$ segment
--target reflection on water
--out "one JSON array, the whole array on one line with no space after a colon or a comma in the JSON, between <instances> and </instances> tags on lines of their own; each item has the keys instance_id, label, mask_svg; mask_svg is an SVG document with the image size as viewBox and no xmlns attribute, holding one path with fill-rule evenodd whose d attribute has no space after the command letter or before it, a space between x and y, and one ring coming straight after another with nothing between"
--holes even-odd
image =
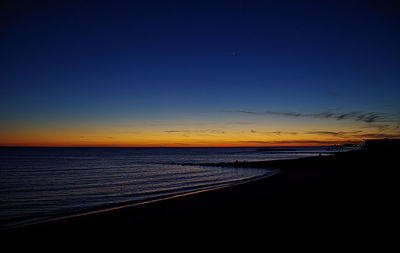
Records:
<instances>
[{"instance_id":1,"label":"reflection on water","mask_svg":"<svg viewBox=\"0 0 400 253\"><path fill-rule=\"evenodd\" d=\"M223 168L178 165L182 163L199 163L264 160L293 158L312 155L324 151L313 148L297 149L285 152L272 150L264 151L253 148L1 148L0 157L0 222L4 228L11 221L23 222L32 219L45 219L51 217L60 216L73 212L79 212L90 208L143 199L167 194L184 192L214 186L223 183L246 179L266 174L269 170L261 169Z\"/></svg>"}]
</instances>

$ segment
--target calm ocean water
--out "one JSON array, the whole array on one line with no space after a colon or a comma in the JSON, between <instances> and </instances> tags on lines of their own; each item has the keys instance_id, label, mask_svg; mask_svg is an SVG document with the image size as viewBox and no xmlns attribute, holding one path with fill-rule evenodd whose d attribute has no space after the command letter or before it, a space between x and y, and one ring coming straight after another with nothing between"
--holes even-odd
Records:
<instances>
[{"instance_id":1,"label":"calm ocean water","mask_svg":"<svg viewBox=\"0 0 400 253\"><path fill-rule=\"evenodd\" d=\"M13 226L60 217L92 210L96 208L105 208L115 205L138 202L151 198L161 198L167 195L176 194L220 186L271 174L271 170L261 169L237 168L222 168L187 165L178 165L185 163L199 163L268 160L293 158L316 155L320 152L330 152L325 148L308 147L304 148L277 149L257 150L257 148L0 148L0 228L5 229Z\"/></svg>"}]
</instances>

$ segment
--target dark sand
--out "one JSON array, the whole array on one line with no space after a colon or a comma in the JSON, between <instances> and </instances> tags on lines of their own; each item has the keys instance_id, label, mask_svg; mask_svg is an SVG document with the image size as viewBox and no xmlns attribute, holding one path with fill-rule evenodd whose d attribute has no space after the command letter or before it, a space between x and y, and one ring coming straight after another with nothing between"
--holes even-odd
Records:
<instances>
[{"instance_id":1,"label":"dark sand","mask_svg":"<svg viewBox=\"0 0 400 253\"><path fill-rule=\"evenodd\" d=\"M329 156L320 156L290 160L221 164L216 164L212 166L228 166L276 168L281 171L270 177L239 185L182 196L146 204L87 215L23 227L9 232L19 234L64 233L68 231L75 234L122 232L133 234L149 235L174 233L189 234L200 231L206 231L222 235L237 233L254 233L265 236L301 236L305 238L307 234L321 236L334 234L339 237L361 232L376 234L377 230L371 230L371 226L385 226L389 224L394 211L395 203L392 199L396 185L394 174L397 154L383 154L353 151Z\"/></svg>"}]
</instances>

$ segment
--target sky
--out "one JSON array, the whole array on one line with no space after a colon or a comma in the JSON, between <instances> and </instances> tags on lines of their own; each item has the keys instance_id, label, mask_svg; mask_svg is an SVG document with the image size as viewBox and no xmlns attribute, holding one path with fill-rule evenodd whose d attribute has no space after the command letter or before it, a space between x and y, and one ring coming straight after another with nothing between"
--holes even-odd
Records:
<instances>
[{"instance_id":1,"label":"sky","mask_svg":"<svg viewBox=\"0 0 400 253\"><path fill-rule=\"evenodd\" d=\"M158 1L20 1L3 1L0 7L0 146L183 146L291 146L360 143L367 138L400 138L400 3L395 1Z\"/></svg>"}]
</instances>

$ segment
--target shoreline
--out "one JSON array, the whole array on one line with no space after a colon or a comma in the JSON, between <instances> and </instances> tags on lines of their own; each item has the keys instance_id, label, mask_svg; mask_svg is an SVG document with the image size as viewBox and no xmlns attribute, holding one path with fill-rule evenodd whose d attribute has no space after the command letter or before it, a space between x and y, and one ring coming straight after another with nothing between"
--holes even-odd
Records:
<instances>
[{"instance_id":1,"label":"shoreline","mask_svg":"<svg viewBox=\"0 0 400 253\"><path fill-rule=\"evenodd\" d=\"M139 206L158 202L176 198L184 197L203 192L211 191L248 183L270 177L279 172L279 170L274 170L261 175L255 176L248 178L232 180L224 183L214 183L197 188L191 187L168 193L164 193L155 194L155 196L140 199L117 203L112 203L105 205L88 208L82 211L68 214L58 217L39 219L41 218L32 218L33 221L29 222L13 222L17 225L12 225L8 228L0 230L0 232L5 232L9 231L30 229L32 227L46 225L50 223L56 223L65 220L105 213L125 208L133 208Z\"/></svg>"},{"instance_id":2,"label":"shoreline","mask_svg":"<svg viewBox=\"0 0 400 253\"><path fill-rule=\"evenodd\" d=\"M350 151L327 156L318 156L294 159L254 162L241 162L218 164L213 166L276 168L280 171L274 175L234 185L185 194L138 205L119 207L108 211L98 212L20 228L13 231L18 234L46 233L57 231L78 231L78 233L103 232L120 232L129 230L131 234L155 229L160 233L171 227L178 228L184 228L189 231L196 231L200 228L229 230L236 227L242 227L251 228L261 226L266 226L272 231L280 231L284 228L298 229L306 226L315 229L330 230L338 226L344 226L351 220L350 224L362 227L362 222L357 215L361 213L373 216L371 205L383 204L380 194L392 185L388 184L381 188L375 188L379 184L384 183L388 175L384 173L377 174L376 169L380 167L389 167L395 159L395 154L372 154L359 151ZM371 189L371 182L375 183Z\"/></svg>"}]
</instances>

